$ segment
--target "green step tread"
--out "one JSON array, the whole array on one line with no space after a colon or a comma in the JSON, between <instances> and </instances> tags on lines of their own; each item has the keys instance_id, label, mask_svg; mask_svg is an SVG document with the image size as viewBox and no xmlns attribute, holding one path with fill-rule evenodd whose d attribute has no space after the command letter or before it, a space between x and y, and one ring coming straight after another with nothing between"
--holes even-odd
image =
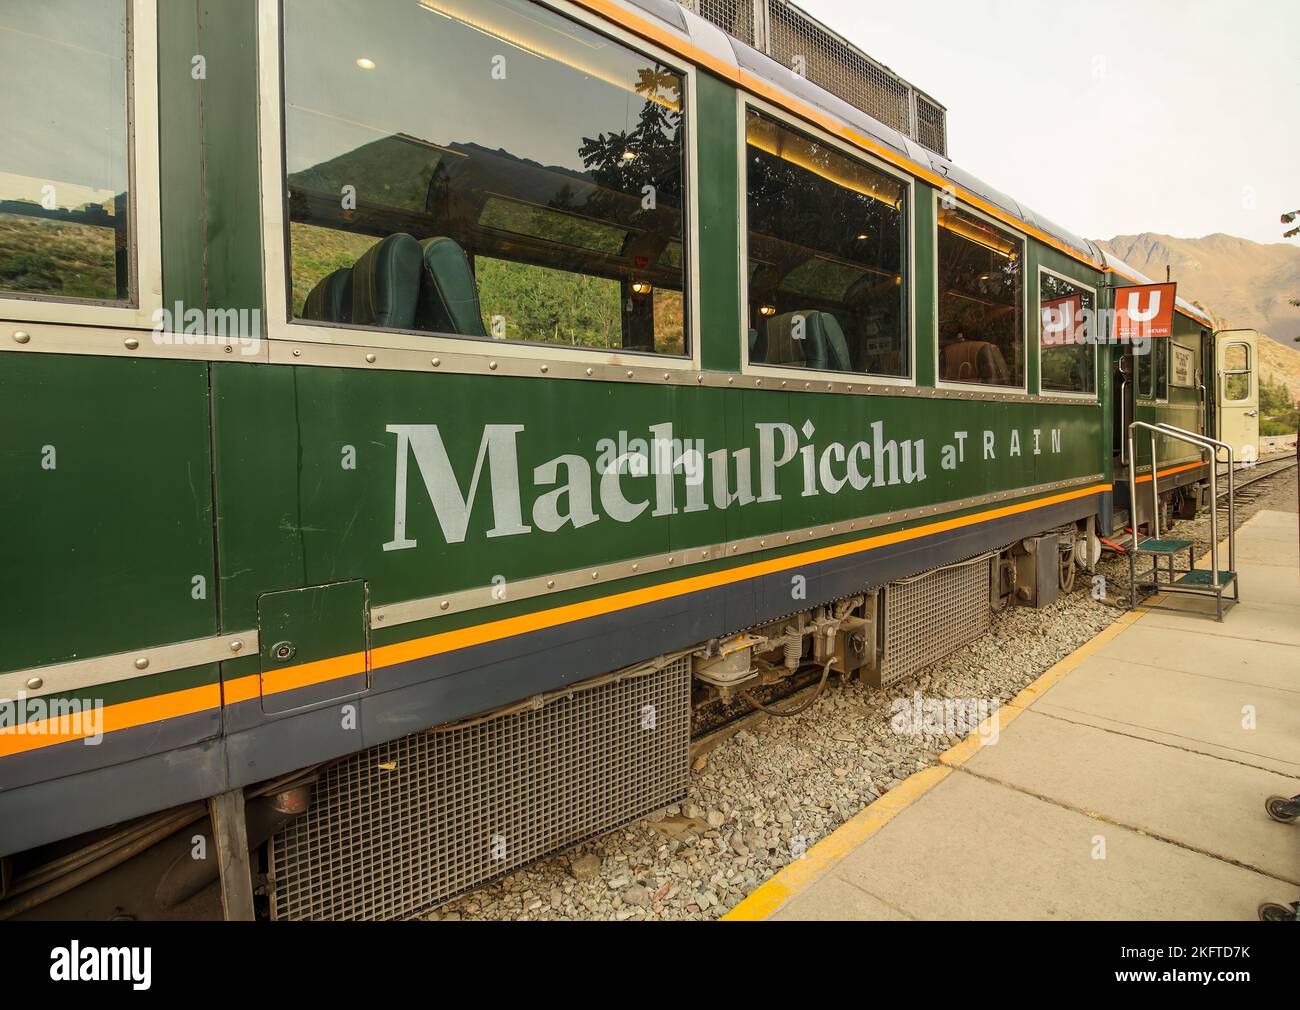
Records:
<instances>
[{"instance_id":1,"label":"green step tread","mask_svg":"<svg viewBox=\"0 0 1300 1010\"><path fill-rule=\"evenodd\" d=\"M1137 549L1138 553L1163 554L1171 554L1191 547L1193 542L1180 540L1149 539L1139 544Z\"/></svg>"},{"instance_id":2,"label":"green step tread","mask_svg":"<svg viewBox=\"0 0 1300 1010\"><path fill-rule=\"evenodd\" d=\"M1185 574L1175 581L1174 585L1183 586L1213 588L1212 572L1208 570L1195 570ZM1227 586L1237 577L1234 571L1220 570L1219 575L1219 586Z\"/></svg>"}]
</instances>

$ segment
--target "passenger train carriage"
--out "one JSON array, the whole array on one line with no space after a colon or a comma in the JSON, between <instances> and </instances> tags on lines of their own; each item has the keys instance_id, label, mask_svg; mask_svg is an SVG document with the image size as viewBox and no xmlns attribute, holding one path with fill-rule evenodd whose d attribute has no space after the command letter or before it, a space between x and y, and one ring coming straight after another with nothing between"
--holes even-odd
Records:
<instances>
[{"instance_id":1,"label":"passenger train carriage","mask_svg":"<svg viewBox=\"0 0 1300 1010\"><path fill-rule=\"evenodd\" d=\"M485 880L677 801L686 793L693 707L737 698L811 667L885 689L987 628L994 607L1049 604L1128 516L1127 467L1150 476L1149 449L1127 456L1126 425L1152 417L1211 433L1254 406L1252 334L1215 335L1208 315L1180 300L1171 335L1140 356L1101 325L1118 288L1146 279L948 161L929 105L926 132L889 125L793 69L768 38L737 39L737 10L656 0L244 0L194 5L158 0L51 0L0 7L0 75L6 97L0 160L0 539L0 916L187 916L217 882L229 918L392 918L416 915ZM1167 502L1192 515L1207 471L1201 458L1162 438L1156 463ZM191 859L194 834L210 838L221 858ZM770 0L772 25L799 12Z\"/></svg>"}]
</instances>

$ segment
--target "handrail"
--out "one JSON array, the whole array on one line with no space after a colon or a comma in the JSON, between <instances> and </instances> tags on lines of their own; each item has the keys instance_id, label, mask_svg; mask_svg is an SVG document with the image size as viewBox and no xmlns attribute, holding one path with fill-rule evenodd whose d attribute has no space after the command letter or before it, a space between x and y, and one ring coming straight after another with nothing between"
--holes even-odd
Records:
<instances>
[{"instance_id":1,"label":"handrail","mask_svg":"<svg viewBox=\"0 0 1300 1010\"><path fill-rule=\"evenodd\" d=\"M1161 434L1199 447L1202 451L1210 453L1211 511L1211 555L1213 587L1219 591L1219 580L1217 492L1217 477L1218 447L1228 452L1229 490L1229 571L1235 571L1235 516L1234 499L1235 487L1232 473L1233 453L1231 446L1211 437L1164 423L1153 424L1135 420L1129 424L1127 444L1129 451L1129 494L1132 528L1132 545L1135 553L1138 545L1137 490L1137 460L1135 452L1135 431L1140 428L1149 431L1151 440L1151 474L1153 503L1152 528L1157 540L1159 536L1159 496L1158 483L1159 471L1155 434Z\"/></svg>"},{"instance_id":2,"label":"handrail","mask_svg":"<svg viewBox=\"0 0 1300 1010\"><path fill-rule=\"evenodd\" d=\"M1190 440L1225 450L1227 454L1228 498L1228 509L1229 529L1228 534L1229 556L1229 571L1235 571L1235 484L1234 451L1230 444L1205 434L1192 432L1164 422L1159 422L1158 426L1166 431ZM1217 471L1218 451L1212 451L1211 469Z\"/></svg>"}]
</instances>

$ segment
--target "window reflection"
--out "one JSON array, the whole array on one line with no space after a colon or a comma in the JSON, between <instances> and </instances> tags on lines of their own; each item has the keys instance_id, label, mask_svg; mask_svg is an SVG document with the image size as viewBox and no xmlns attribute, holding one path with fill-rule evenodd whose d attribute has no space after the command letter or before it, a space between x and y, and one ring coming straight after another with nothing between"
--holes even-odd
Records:
<instances>
[{"instance_id":1,"label":"window reflection","mask_svg":"<svg viewBox=\"0 0 1300 1010\"><path fill-rule=\"evenodd\" d=\"M125 0L43 0L39 3L0 3L0 207L0 294L124 302L132 296L131 264L127 98L127 17Z\"/></svg>"},{"instance_id":2,"label":"window reflection","mask_svg":"<svg viewBox=\"0 0 1300 1010\"><path fill-rule=\"evenodd\" d=\"M1024 241L961 209L939 208L938 246L939 376L942 381L1020 387L1024 382L1023 268Z\"/></svg>"},{"instance_id":3,"label":"window reflection","mask_svg":"<svg viewBox=\"0 0 1300 1010\"><path fill-rule=\"evenodd\" d=\"M289 0L285 4L286 137L293 311L297 319L498 339L681 355L687 353L684 234L684 76L528 0Z\"/></svg>"},{"instance_id":4,"label":"window reflection","mask_svg":"<svg viewBox=\"0 0 1300 1010\"><path fill-rule=\"evenodd\" d=\"M1096 346L1093 334L1095 307L1095 298L1092 291L1043 271L1040 275L1040 344L1041 391L1045 393L1060 392L1091 394L1096 392Z\"/></svg>"},{"instance_id":5,"label":"window reflection","mask_svg":"<svg viewBox=\"0 0 1300 1010\"><path fill-rule=\"evenodd\" d=\"M903 264L905 245L905 184L841 153L837 149L752 110L747 114L747 171L749 283L749 360L753 363L783 365L901 377L910 374Z\"/></svg>"}]
</instances>

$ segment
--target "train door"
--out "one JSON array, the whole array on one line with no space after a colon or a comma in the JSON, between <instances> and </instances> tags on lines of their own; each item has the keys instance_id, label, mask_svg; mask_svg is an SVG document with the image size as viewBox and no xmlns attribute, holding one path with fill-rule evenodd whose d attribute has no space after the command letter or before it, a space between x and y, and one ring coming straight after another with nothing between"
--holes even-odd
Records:
<instances>
[{"instance_id":1,"label":"train door","mask_svg":"<svg viewBox=\"0 0 1300 1010\"><path fill-rule=\"evenodd\" d=\"M1215 345L1217 384L1217 437L1232 446L1236 459L1251 463L1257 457L1259 432L1259 406L1257 373L1258 333L1253 330L1229 330L1216 332Z\"/></svg>"}]
</instances>

